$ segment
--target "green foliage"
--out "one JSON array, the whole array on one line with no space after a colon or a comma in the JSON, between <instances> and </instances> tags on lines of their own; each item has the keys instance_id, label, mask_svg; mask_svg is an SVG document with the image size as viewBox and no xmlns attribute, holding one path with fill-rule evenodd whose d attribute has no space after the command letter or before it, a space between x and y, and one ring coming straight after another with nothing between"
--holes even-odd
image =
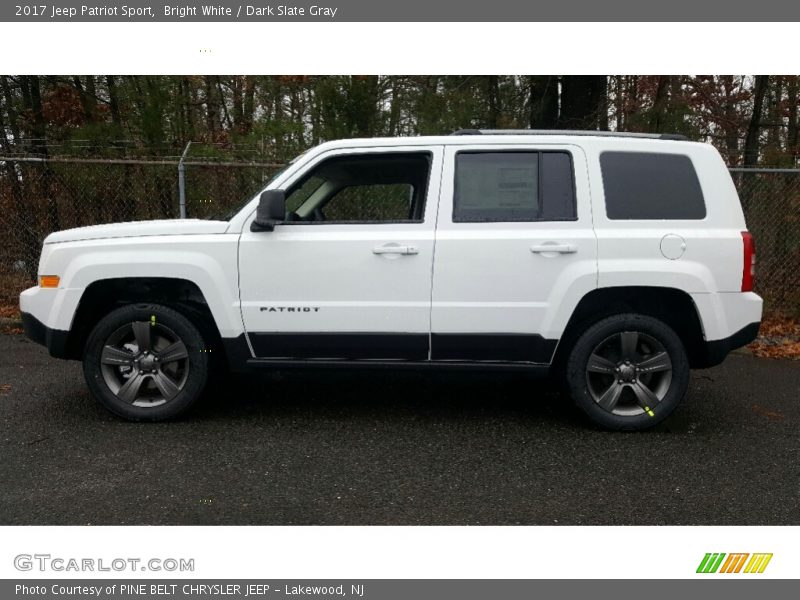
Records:
<instances>
[{"instance_id":1,"label":"green foliage","mask_svg":"<svg viewBox=\"0 0 800 600\"><path fill-rule=\"evenodd\" d=\"M717 144L731 164L741 164L747 136L763 163L793 166L798 161L798 76L769 76L761 89L765 114L753 115L754 76L650 76L628 75L594 76L438 75L238 76L0 76L0 110L3 151L94 156L179 156L188 141L195 142L192 157L283 161L320 142L336 138L411 135L446 134L460 128L576 128L674 132Z\"/></svg>"}]
</instances>

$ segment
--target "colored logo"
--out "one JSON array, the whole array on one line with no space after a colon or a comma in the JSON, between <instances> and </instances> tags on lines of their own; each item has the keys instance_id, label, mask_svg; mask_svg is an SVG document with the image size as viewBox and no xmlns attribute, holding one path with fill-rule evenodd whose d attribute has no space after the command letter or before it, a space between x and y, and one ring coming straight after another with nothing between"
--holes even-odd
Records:
<instances>
[{"instance_id":1,"label":"colored logo","mask_svg":"<svg viewBox=\"0 0 800 600\"><path fill-rule=\"evenodd\" d=\"M756 553L752 554L746 553L706 553L696 570L697 573L763 573L773 556L773 553Z\"/></svg>"}]
</instances>

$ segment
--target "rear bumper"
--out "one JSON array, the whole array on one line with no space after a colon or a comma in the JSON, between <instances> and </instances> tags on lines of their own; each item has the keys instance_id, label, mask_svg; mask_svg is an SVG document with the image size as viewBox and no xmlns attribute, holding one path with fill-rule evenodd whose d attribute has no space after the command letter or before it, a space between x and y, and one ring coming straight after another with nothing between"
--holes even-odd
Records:
<instances>
[{"instance_id":1,"label":"rear bumper","mask_svg":"<svg viewBox=\"0 0 800 600\"><path fill-rule=\"evenodd\" d=\"M705 342L705 350L704 355L701 360L696 366L702 368L715 366L721 363L731 351L744 346L756 339L760 326L760 322L754 322L747 325L732 335L724 339L709 341Z\"/></svg>"},{"instance_id":2,"label":"rear bumper","mask_svg":"<svg viewBox=\"0 0 800 600\"><path fill-rule=\"evenodd\" d=\"M730 351L746 345L756 338L762 317L763 299L753 292L731 292L729 293L703 293L691 294L702 323L704 342L692 352L692 368L703 368L715 366L721 363Z\"/></svg>"},{"instance_id":3,"label":"rear bumper","mask_svg":"<svg viewBox=\"0 0 800 600\"><path fill-rule=\"evenodd\" d=\"M38 344L45 346L51 356L58 358L68 358L67 347L68 332L49 328L30 313L22 312L21 317L24 332L28 338Z\"/></svg>"}]
</instances>

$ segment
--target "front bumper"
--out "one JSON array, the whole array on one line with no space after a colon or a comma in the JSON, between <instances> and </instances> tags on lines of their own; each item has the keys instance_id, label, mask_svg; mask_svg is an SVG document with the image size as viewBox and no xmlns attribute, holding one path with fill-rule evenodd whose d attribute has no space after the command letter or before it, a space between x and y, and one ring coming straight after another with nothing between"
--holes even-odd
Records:
<instances>
[{"instance_id":1,"label":"front bumper","mask_svg":"<svg viewBox=\"0 0 800 600\"><path fill-rule=\"evenodd\" d=\"M49 328L30 313L22 312L21 317L24 332L28 338L38 344L45 346L51 356L58 358L68 358L68 331L57 330Z\"/></svg>"},{"instance_id":2,"label":"front bumper","mask_svg":"<svg viewBox=\"0 0 800 600\"><path fill-rule=\"evenodd\" d=\"M51 355L58 358L68 358L68 349L67 344L69 333L69 321L65 320L67 324L63 329L59 327L60 315L66 302L70 309L74 303L72 290L66 289L45 289L35 286L23 291L20 295L20 309L23 328L26 335L33 341L46 347Z\"/></svg>"}]
</instances>

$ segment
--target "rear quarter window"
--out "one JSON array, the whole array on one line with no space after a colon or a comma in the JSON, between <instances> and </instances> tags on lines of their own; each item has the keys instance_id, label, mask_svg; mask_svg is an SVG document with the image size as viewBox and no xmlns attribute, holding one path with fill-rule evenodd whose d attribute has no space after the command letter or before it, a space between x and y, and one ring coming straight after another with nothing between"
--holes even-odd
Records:
<instances>
[{"instance_id":1,"label":"rear quarter window","mask_svg":"<svg viewBox=\"0 0 800 600\"><path fill-rule=\"evenodd\" d=\"M677 154L630 152L602 152L600 158L607 217L613 220L696 220L706 218L706 208L699 180L692 161L688 156Z\"/></svg>"}]
</instances>

